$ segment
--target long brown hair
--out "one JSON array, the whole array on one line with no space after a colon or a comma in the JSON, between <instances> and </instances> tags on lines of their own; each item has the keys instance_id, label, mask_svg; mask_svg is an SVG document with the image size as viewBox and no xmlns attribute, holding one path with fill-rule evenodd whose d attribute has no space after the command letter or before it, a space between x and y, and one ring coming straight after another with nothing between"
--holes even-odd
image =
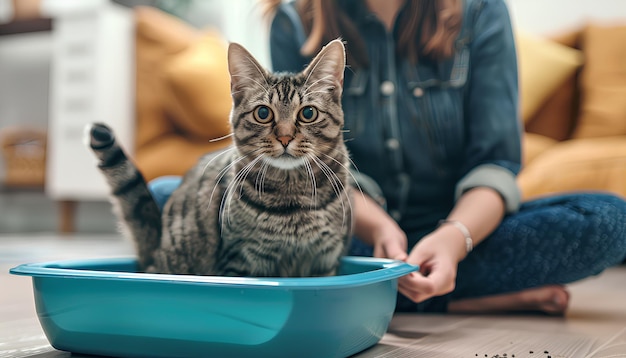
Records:
<instances>
[{"instance_id":1,"label":"long brown hair","mask_svg":"<svg viewBox=\"0 0 626 358\"><path fill-rule=\"evenodd\" d=\"M462 24L462 0L407 0L407 4L399 14L398 23L398 39L396 47L397 55L407 58L413 63L417 63L419 58L428 58L434 60L440 60L448 58L454 55L454 45ZM301 49L302 55L311 56L319 51L323 44L327 43L341 36L346 42L347 61L353 68L360 67L367 67L369 63L365 44L356 26L341 6L342 0L301 0L296 3L296 8L301 18L308 37ZM280 4L281 0L266 0L267 10L269 14Z\"/></svg>"}]
</instances>

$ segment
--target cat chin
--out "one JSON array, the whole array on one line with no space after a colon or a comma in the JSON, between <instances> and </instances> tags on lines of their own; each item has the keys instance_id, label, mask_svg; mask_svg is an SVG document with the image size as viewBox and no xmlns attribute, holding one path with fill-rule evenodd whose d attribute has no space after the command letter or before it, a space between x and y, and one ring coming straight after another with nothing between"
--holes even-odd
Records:
<instances>
[{"instance_id":1,"label":"cat chin","mask_svg":"<svg viewBox=\"0 0 626 358\"><path fill-rule=\"evenodd\" d=\"M306 159L303 157L299 158L282 156L278 158L270 157L266 157L265 160L268 164L274 167L281 169L289 170L297 168L306 164Z\"/></svg>"}]
</instances>

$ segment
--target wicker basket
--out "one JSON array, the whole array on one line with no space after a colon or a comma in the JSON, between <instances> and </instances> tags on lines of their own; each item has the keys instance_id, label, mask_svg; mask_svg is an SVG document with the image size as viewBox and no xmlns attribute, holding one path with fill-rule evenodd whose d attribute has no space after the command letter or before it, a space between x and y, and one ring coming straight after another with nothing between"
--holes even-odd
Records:
<instances>
[{"instance_id":1,"label":"wicker basket","mask_svg":"<svg viewBox=\"0 0 626 358\"><path fill-rule=\"evenodd\" d=\"M11 127L0 129L0 145L5 165L5 169L6 175L3 181L3 185L7 187L43 187L45 179L45 169L46 143L47 135L45 130L28 127Z\"/></svg>"}]
</instances>

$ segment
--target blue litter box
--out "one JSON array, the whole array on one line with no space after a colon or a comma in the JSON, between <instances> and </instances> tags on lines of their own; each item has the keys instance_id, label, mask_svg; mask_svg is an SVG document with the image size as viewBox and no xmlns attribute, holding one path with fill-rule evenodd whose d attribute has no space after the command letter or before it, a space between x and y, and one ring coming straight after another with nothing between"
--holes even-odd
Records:
<instances>
[{"instance_id":1,"label":"blue litter box","mask_svg":"<svg viewBox=\"0 0 626 358\"><path fill-rule=\"evenodd\" d=\"M137 273L135 258L73 260L21 265L10 270L11 274L32 276L36 307L40 323L51 345L60 350L86 354L127 357L348 357L377 343L386 331L395 309L398 278L418 268L400 261L360 257L344 257L342 261L339 275L331 277L307 278L241 278Z\"/></svg>"}]
</instances>

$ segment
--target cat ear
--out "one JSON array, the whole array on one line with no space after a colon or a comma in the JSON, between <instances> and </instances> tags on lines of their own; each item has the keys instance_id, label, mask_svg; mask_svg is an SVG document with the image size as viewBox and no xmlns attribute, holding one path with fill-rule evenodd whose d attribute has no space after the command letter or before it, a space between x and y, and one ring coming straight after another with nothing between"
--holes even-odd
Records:
<instances>
[{"instance_id":1,"label":"cat ear","mask_svg":"<svg viewBox=\"0 0 626 358\"><path fill-rule=\"evenodd\" d=\"M342 92L345 63L345 49L341 39L337 39L328 43L318 54L303 72L307 79L305 85L309 85L308 92L317 91L323 91L335 94L339 98Z\"/></svg>"},{"instance_id":2,"label":"cat ear","mask_svg":"<svg viewBox=\"0 0 626 358\"><path fill-rule=\"evenodd\" d=\"M235 100L242 95L242 91L252 89L256 87L256 91L268 91L263 86L266 82L267 72L249 52L242 46L236 43L231 43L228 48L228 66L230 75L231 87L231 95Z\"/></svg>"}]
</instances>

